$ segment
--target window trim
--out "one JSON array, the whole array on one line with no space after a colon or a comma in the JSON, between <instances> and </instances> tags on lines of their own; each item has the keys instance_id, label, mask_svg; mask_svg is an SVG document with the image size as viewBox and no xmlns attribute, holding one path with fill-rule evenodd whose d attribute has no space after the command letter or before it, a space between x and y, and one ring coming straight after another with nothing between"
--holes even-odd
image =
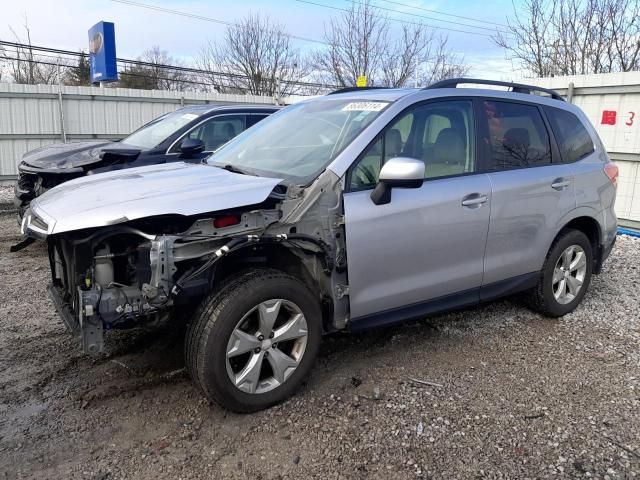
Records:
<instances>
[{"instance_id":1,"label":"window trim","mask_svg":"<svg viewBox=\"0 0 640 480\"><path fill-rule=\"evenodd\" d=\"M217 115L213 115L206 118L202 120L186 131L181 135L169 146L165 152L165 155L181 155L181 152L170 152L173 147L187 136L193 131L201 125L208 121L212 121L219 118L229 116L243 116L244 120L244 125L243 129L241 133L247 129L247 117L248 113L244 112L236 112L234 113L222 113ZM211 153L215 150L206 150L201 153Z\"/></svg>"},{"instance_id":2,"label":"window trim","mask_svg":"<svg viewBox=\"0 0 640 480\"><path fill-rule=\"evenodd\" d=\"M373 138L350 165L345 176L345 185L343 193L370 191L376 187L351 188L351 182L353 173L359 162L363 159L365 154L376 142L382 138L382 150L381 157L384 165L384 160L385 138L386 134L397 121L408 112L424 106L445 102L458 101L466 101L471 103L472 122L471 133L475 135L474 141L475 171L457 174L423 179L423 186L425 182L468 176L487 173L479 170L480 162L480 151L478 139L478 126L475 97L471 96L449 96L429 99L417 102L410 105L405 108L386 124L382 130Z\"/></svg>"},{"instance_id":3,"label":"window trim","mask_svg":"<svg viewBox=\"0 0 640 480\"><path fill-rule=\"evenodd\" d=\"M507 172L526 169L545 167L561 164L559 149L554 135L542 105L538 103L512 99L506 99L495 97L480 96L475 98L475 102L477 110L475 114L485 120L478 123L478 132L479 138L490 138L489 125L482 107L483 101L490 101L504 103L509 103L534 107L538 110L549 139L551 157L551 161L547 164L521 166L505 170L490 169L489 167L492 156L491 148L488 144L484 146L482 154L482 168L481 173L494 173ZM485 142L478 142L478 144Z\"/></svg>"},{"instance_id":4,"label":"window trim","mask_svg":"<svg viewBox=\"0 0 640 480\"><path fill-rule=\"evenodd\" d=\"M563 164L562 159L560 152L559 146L557 142L555 134L553 130L550 122L542 105L538 105L538 109L542 117L550 139L552 159L551 157L551 165Z\"/></svg>"},{"instance_id":5,"label":"window trim","mask_svg":"<svg viewBox=\"0 0 640 480\"><path fill-rule=\"evenodd\" d=\"M542 109L549 124L548 128L553 132L554 130L550 120L547 115L547 109L552 109L564 112L574 117L582 127L591 141L592 151L584 154L575 160L571 161L565 159L560 148L559 142L555 142L557 143L558 156L559 160L557 163L562 164L570 164L575 163L582 160L588 156L596 152L597 148L596 142L595 142L591 133L580 118L572 112L568 110L560 108L545 105ZM555 132L554 137L555 139Z\"/></svg>"}]
</instances>

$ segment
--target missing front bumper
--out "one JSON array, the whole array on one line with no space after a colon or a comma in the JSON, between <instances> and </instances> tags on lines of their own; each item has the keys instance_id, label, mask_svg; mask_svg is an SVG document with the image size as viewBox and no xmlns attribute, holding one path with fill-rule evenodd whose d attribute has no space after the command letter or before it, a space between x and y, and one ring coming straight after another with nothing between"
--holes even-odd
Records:
<instances>
[{"instance_id":1,"label":"missing front bumper","mask_svg":"<svg viewBox=\"0 0 640 480\"><path fill-rule=\"evenodd\" d=\"M92 306L88 304L86 307L82 304L84 297L81 293L79 296L80 301L79 310L79 321L76 317L71 305L65 301L61 289L52 284L48 287L50 296L58 314L67 328L74 337L82 339L81 340L84 353L94 354L103 351L104 347L103 332L102 322Z\"/></svg>"},{"instance_id":2,"label":"missing front bumper","mask_svg":"<svg viewBox=\"0 0 640 480\"><path fill-rule=\"evenodd\" d=\"M50 297L54 304L56 311L63 321L63 322L70 332L75 337L80 337L81 333L81 328L79 323L76 319L70 304L64 301L62 293L59 288L52 284L49 284L48 289Z\"/></svg>"}]
</instances>

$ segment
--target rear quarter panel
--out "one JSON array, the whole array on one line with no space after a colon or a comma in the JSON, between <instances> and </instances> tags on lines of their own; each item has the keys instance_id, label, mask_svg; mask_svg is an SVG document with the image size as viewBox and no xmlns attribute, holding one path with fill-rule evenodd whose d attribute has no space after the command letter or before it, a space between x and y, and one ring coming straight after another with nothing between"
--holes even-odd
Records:
<instances>
[{"instance_id":1,"label":"rear quarter panel","mask_svg":"<svg viewBox=\"0 0 640 480\"><path fill-rule=\"evenodd\" d=\"M588 157L572 165L575 173L575 184L576 206L584 213L591 212L590 216L594 217L599 222L601 235L600 242L604 245L609 245L615 237L617 230L617 219L614 208L615 204L616 189L604 171L604 165L607 160L606 153L597 151Z\"/></svg>"},{"instance_id":2,"label":"rear quarter panel","mask_svg":"<svg viewBox=\"0 0 640 480\"><path fill-rule=\"evenodd\" d=\"M597 132L584 112L578 107L571 105L571 111L578 116L588 131L594 143L595 152L583 159L573 164L576 180L575 184L576 204L578 208L583 207L597 211L593 216L599 221L601 233L601 243L606 246L613 242L617 233L617 217L615 211L616 189L605 173L604 166L610 161L605 148Z\"/></svg>"}]
</instances>

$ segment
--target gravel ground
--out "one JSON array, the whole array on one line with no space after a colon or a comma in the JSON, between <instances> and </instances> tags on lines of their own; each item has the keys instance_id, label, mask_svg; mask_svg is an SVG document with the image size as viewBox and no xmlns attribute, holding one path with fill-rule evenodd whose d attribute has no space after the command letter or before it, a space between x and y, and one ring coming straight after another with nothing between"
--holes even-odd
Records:
<instances>
[{"instance_id":1,"label":"gravel ground","mask_svg":"<svg viewBox=\"0 0 640 480\"><path fill-rule=\"evenodd\" d=\"M7 254L10 245L20 239L14 217L0 214L0 478L174 479L215 478L286 479L303 478L463 478L573 478L628 479L640 477L640 318L639 313L640 241L622 235L601 276L595 278L587 297L577 311L559 320L544 319L512 300L360 335L337 335L326 338L313 375L298 395L280 406L252 415L234 415L204 401L183 372L181 329L167 328L146 333L139 331L119 332L108 337L108 352L96 357L83 356L76 341L69 337L44 292L49 275L45 249L38 243L19 253ZM411 378L437 383L424 386Z\"/></svg>"},{"instance_id":2,"label":"gravel ground","mask_svg":"<svg viewBox=\"0 0 640 480\"><path fill-rule=\"evenodd\" d=\"M14 186L8 186L0 185L0 211L14 208L12 203L14 196Z\"/></svg>"}]
</instances>

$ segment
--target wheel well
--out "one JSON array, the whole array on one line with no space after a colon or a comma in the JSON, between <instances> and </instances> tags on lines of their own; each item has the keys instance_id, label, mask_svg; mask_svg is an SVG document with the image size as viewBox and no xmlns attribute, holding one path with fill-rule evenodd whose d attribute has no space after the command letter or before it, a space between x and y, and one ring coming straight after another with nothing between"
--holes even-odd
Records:
<instances>
[{"instance_id":1,"label":"wheel well","mask_svg":"<svg viewBox=\"0 0 640 480\"><path fill-rule=\"evenodd\" d=\"M580 231L585 234L591 243L593 254L593 273L597 274L600 273L602 262L602 257L601 232L600 227L597 221L591 217L582 216L574 219L568 222L556 238L564 231L571 229Z\"/></svg>"},{"instance_id":2,"label":"wheel well","mask_svg":"<svg viewBox=\"0 0 640 480\"><path fill-rule=\"evenodd\" d=\"M220 260L216 266L213 283L214 290L223 281L230 276L250 268L271 268L280 270L298 279L308 287L310 291L317 295L323 317L323 328L325 332L332 330L333 316L333 302L330 293L330 277L323 272L323 267L318 256L298 248L293 248L278 244L271 245L252 245L234 252Z\"/></svg>"}]
</instances>

